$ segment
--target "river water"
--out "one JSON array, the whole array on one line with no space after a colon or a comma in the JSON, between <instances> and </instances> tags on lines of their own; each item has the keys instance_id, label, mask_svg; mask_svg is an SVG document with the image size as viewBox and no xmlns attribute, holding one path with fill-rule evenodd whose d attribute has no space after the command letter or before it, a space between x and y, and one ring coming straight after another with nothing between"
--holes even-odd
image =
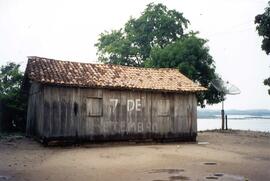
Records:
<instances>
[{"instance_id":1,"label":"river water","mask_svg":"<svg viewBox=\"0 0 270 181\"><path fill-rule=\"evenodd\" d=\"M230 118L228 118L228 128L232 129L247 130L257 131L270 132L270 117L256 117L241 115L235 115ZM221 127L221 118L219 117L215 118L198 118L198 131L201 131L211 129L220 129Z\"/></svg>"}]
</instances>

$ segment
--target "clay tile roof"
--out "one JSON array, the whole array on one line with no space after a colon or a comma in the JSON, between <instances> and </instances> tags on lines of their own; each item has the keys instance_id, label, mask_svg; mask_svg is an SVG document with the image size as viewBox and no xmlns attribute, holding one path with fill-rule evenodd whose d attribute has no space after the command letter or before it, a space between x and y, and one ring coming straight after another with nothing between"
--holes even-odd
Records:
<instances>
[{"instance_id":1,"label":"clay tile roof","mask_svg":"<svg viewBox=\"0 0 270 181\"><path fill-rule=\"evenodd\" d=\"M25 75L28 79L45 84L59 85L64 86L89 87L120 89L134 89L159 91L170 92L190 92L205 91L206 89L197 84L196 84L182 74L177 69L161 68L141 68L107 64L100 64L82 63L57 60L39 57L28 57L28 62Z\"/></svg>"}]
</instances>

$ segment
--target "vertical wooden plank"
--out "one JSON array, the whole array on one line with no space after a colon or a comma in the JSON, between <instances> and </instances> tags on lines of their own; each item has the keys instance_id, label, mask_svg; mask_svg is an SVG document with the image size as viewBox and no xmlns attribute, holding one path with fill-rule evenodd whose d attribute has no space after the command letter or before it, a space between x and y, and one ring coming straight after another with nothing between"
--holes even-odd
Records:
<instances>
[{"instance_id":1,"label":"vertical wooden plank","mask_svg":"<svg viewBox=\"0 0 270 181\"><path fill-rule=\"evenodd\" d=\"M110 121L111 121L113 126L112 127L112 134L121 134L121 122L122 120L120 119L121 101L121 95L120 91L111 91L110 96ZM113 101L111 101L111 98L117 100L117 102Z\"/></svg>"},{"instance_id":2,"label":"vertical wooden plank","mask_svg":"<svg viewBox=\"0 0 270 181\"><path fill-rule=\"evenodd\" d=\"M140 98L141 102L141 117L140 117L142 125L142 133L144 136L144 137L148 136L151 131L151 119L150 115L151 103L151 94L148 92L141 92Z\"/></svg>"},{"instance_id":3,"label":"vertical wooden plank","mask_svg":"<svg viewBox=\"0 0 270 181\"><path fill-rule=\"evenodd\" d=\"M120 131L122 136L124 136L127 132L127 115L128 117L127 112L127 93L126 91L122 91L120 97L120 115L119 117L121 118L119 118L121 122L120 129L121 129Z\"/></svg>"},{"instance_id":4,"label":"vertical wooden plank","mask_svg":"<svg viewBox=\"0 0 270 181\"><path fill-rule=\"evenodd\" d=\"M134 100L135 95L134 94L132 91L128 91L130 92L127 92L127 108L126 106L127 112L127 132L129 135L136 134L136 125L137 127L136 120L136 111L133 109L135 109Z\"/></svg>"},{"instance_id":5,"label":"vertical wooden plank","mask_svg":"<svg viewBox=\"0 0 270 181\"><path fill-rule=\"evenodd\" d=\"M174 105L173 110L174 108L173 115L173 128L174 126L173 133L176 134L177 134L179 129L179 118L178 105L179 107L178 102L178 94L174 94L173 97Z\"/></svg>"},{"instance_id":6,"label":"vertical wooden plank","mask_svg":"<svg viewBox=\"0 0 270 181\"><path fill-rule=\"evenodd\" d=\"M187 111L187 106L188 102L187 102L188 100L186 96L187 95L181 95L182 104L181 108L182 118L181 116L182 120L182 133L188 133L188 118L187 120L188 116Z\"/></svg>"},{"instance_id":7,"label":"vertical wooden plank","mask_svg":"<svg viewBox=\"0 0 270 181\"><path fill-rule=\"evenodd\" d=\"M33 116L34 110L33 112L34 107L33 100L34 102L34 98L32 92L32 84L30 87L28 101L27 119L27 124L26 131L28 135L33 135Z\"/></svg>"},{"instance_id":8,"label":"vertical wooden plank","mask_svg":"<svg viewBox=\"0 0 270 181\"><path fill-rule=\"evenodd\" d=\"M44 126L43 128L44 124L44 86L42 85L40 85L39 99L40 99L39 111L39 115L40 129L40 136L42 136L44 131Z\"/></svg>"},{"instance_id":9,"label":"vertical wooden plank","mask_svg":"<svg viewBox=\"0 0 270 181\"><path fill-rule=\"evenodd\" d=\"M81 110L80 112L81 106L80 102L81 98L80 95L81 89L79 88L74 88L75 92L74 97L74 120L76 127L75 125L76 129L76 133L80 138L80 136L84 136L84 134L82 130L83 130L82 128L84 127L85 123L81 121L80 117L81 115Z\"/></svg>"},{"instance_id":10,"label":"vertical wooden plank","mask_svg":"<svg viewBox=\"0 0 270 181\"><path fill-rule=\"evenodd\" d=\"M36 94L37 101L36 104L37 102L36 106L37 110L36 114L37 112L36 119L38 120L36 120L38 124L38 128L37 135L40 136L42 135L43 129L43 90L41 85L39 84L37 85Z\"/></svg>"},{"instance_id":11,"label":"vertical wooden plank","mask_svg":"<svg viewBox=\"0 0 270 181\"><path fill-rule=\"evenodd\" d=\"M45 86L43 91L44 93L44 112L43 119L44 135L46 137L50 137L51 135L51 125L52 119L51 121L52 116L51 99L51 92L50 94L51 90L50 87Z\"/></svg>"},{"instance_id":12,"label":"vertical wooden plank","mask_svg":"<svg viewBox=\"0 0 270 181\"><path fill-rule=\"evenodd\" d=\"M170 114L169 112L170 118L169 133L175 133L175 128L174 113L174 105L175 107L174 102L175 104L174 99L174 94L169 94L169 96L170 108L169 106L170 112L169 110Z\"/></svg>"},{"instance_id":13,"label":"vertical wooden plank","mask_svg":"<svg viewBox=\"0 0 270 181\"><path fill-rule=\"evenodd\" d=\"M74 134L72 132L72 110L73 112L72 107L72 103L71 98L72 100L72 94L71 96L72 91L70 89L66 91L66 106L67 112L66 123L67 121L66 126L66 131L65 129L66 135L70 136L74 136Z\"/></svg>"},{"instance_id":14,"label":"vertical wooden plank","mask_svg":"<svg viewBox=\"0 0 270 181\"><path fill-rule=\"evenodd\" d=\"M108 101L109 97L108 95L108 91L107 90L103 90L103 95L102 99L103 103L103 109L102 118L103 118L101 123L102 125L102 135L105 137L107 137L109 134L111 128L110 125L110 121L109 117L110 113L109 114L110 109L110 105Z\"/></svg>"},{"instance_id":15,"label":"vertical wooden plank","mask_svg":"<svg viewBox=\"0 0 270 181\"><path fill-rule=\"evenodd\" d=\"M59 100L61 100L60 105L60 113L61 117L60 115L61 125L60 132L61 136L67 136L66 133L66 128L67 130L66 123L67 109L66 110L67 105L66 107L67 104L65 98L66 97L63 97ZM62 92L62 93L66 93L64 92L66 91Z\"/></svg>"},{"instance_id":16,"label":"vertical wooden plank","mask_svg":"<svg viewBox=\"0 0 270 181\"><path fill-rule=\"evenodd\" d=\"M152 99L151 101L152 93L150 92L146 92L145 95L145 104L143 108L144 109L145 125L145 134L150 135L152 127L151 129L152 122L151 124L152 117L151 112L152 114L151 110L152 106Z\"/></svg>"},{"instance_id":17,"label":"vertical wooden plank","mask_svg":"<svg viewBox=\"0 0 270 181\"><path fill-rule=\"evenodd\" d=\"M87 113L87 89L82 89L80 93L80 108L81 106L80 110L80 114L81 128L80 127L81 131L81 134L84 135L85 138L90 136L89 135L89 134L87 130L88 130ZM90 89L89 91L91 91Z\"/></svg>"},{"instance_id":18,"label":"vertical wooden plank","mask_svg":"<svg viewBox=\"0 0 270 181\"><path fill-rule=\"evenodd\" d=\"M60 125L59 116L59 103L54 99L52 103L52 134L54 137L58 136L60 126L62 125Z\"/></svg>"},{"instance_id":19,"label":"vertical wooden plank","mask_svg":"<svg viewBox=\"0 0 270 181\"><path fill-rule=\"evenodd\" d=\"M192 129L194 133L197 133L197 98L194 94L190 96L192 96L192 100L193 114L192 112L193 116L193 128Z\"/></svg>"}]
</instances>

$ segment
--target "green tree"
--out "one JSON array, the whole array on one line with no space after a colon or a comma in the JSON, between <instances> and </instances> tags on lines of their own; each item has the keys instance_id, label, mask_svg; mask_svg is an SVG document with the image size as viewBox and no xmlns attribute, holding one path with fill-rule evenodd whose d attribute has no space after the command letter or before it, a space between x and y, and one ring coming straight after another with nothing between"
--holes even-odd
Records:
<instances>
[{"instance_id":1,"label":"green tree","mask_svg":"<svg viewBox=\"0 0 270 181\"><path fill-rule=\"evenodd\" d=\"M265 79L263 83L265 84L263 85L270 86L270 77L266 79ZM268 89L268 93L270 96L270 89Z\"/></svg>"},{"instance_id":2,"label":"green tree","mask_svg":"<svg viewBox=\"0 0 270 181\"><path fill-rule=\"evenodd\" d=\"M268 7L265 8L265 12L262 14L257 15L255 18L255 24L257 24L256 29L259 35L263 37L261 48L265 51L268 56L270 52L270 0L268 3ZM265 85L270 86L270 77L266 79L265 78L264 83ZM270 96L270 90L269 88L268 93Z\"/></svg>"},{"instance_id":3,"label":"green tree","mask_svg":"<svg viewBox=\"0 0 270 181\"><path fill-rule=\"evenodd\" d=\"M9 130L19 129L20 130L24 129L25 124L24 115L26 107L26 103L25 98L21 92L21 85L23 78L23 74L20 72L19 67L21 66L12 62L0 67L0 102L2 106L2 118L4 122L4 127ZM14 128L14 123L16 126L16 128Z\"/></svg>"},{"instance_id":4,"label":"green tree","mask_svg":"<svg viewBox=\"0 0 270 181\"><path fill-rule=\"evenodd\" d=\"M165 6L161 4L156 4L150 3L138 18L131 18L122 29L109 32L101 33L99 37L98 41L95 45L98 49L97 54L100 62L131 66L152 67L165 67L178 68L184 74L191 79L202 84L204 86L208 88L208 91L203 93L198 94L198 98L200 106L204 106L204 99L208 104L218 103L223 99L223 95L219 93L211 86L210 81L218 77L215 72L215 67L213 59L210 55L208 47L205 45L207 41L197 37L197 33L185 33L186 29L188 28L189 22L183 15L183 14L174 10L170 10Z\"/></svg>"},{"instance_id":5,"label":"green tree","mask_svg":"<svg viewBox=\"0 0 270 181\"><path fill-rule=\"evenodd\" d=\"M156 4L150 3L138 19L132 18L126 23L124 29L116 30L109 32L102 33L99 38L98 43L94 45L98 48L98 54L100 62L134 66L144 66L144 62L150 55L151 49L154 47L164 47L182 37L186 28L187 28L189 21L183 17L183 14L178 12L174 10L168 10L165 5L160 4Z\"/></svg>"}]
</instances>

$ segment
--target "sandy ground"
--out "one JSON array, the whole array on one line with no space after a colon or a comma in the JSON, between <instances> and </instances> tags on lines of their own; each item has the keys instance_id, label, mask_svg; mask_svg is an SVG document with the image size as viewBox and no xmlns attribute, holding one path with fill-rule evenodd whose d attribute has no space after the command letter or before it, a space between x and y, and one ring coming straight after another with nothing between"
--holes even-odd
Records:
<instances>
[{"instance_id":1,"label":"sandy ground","mask_svg":"<svg viewBox=\"0 0 270 181\"><path fill-rule=\"evenodd\" d=\"M270 134L254 132L232 131L226 133L216 132L207 132L199 133L198 138L198 143L169 143L165 144L147 143L142 144L126 143L90 145L59 147L44 147L35 141L28 138L11 136L0 139L0 181L6 180L35 181L87 181L97 180L101 181L114 180L120 181L135 180L155 181L176 180L251 180L266 181L270 180Z\"/></svg>"}]
</instances>

